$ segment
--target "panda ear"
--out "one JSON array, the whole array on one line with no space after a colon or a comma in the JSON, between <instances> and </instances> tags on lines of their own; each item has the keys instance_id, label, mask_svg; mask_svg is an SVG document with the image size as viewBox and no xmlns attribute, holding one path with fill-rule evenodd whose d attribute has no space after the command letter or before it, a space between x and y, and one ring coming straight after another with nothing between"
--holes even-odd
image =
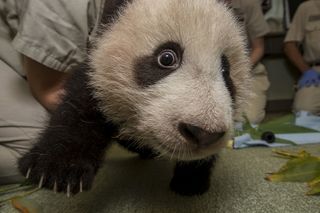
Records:
<instances>
[{"instance_id":1,"label":"panda ear","mask_svg":"<svg viewBox=\"0 0 320 213\"><path fill-rule=\"evenodd\" d=\"M103 13L101 14L103 14L100 21L100 27L103 27L105 30L105 26L110 26L118 17L118 15L121 9L125 7L126 7L127 4L132 2L134 0L106 0L104 4Z\"/></svg>"},{"instance_id":2,"label":"panda ear","mask_svg":"<svg viewBox=\"0 0 320 213\"><path fill-rule=\"evenodd\" d=\"M96 39L102 36L105 31L109 30L112 25L118 18L120 11L127 6L127 4L131 3L133 0L105 0L101 18L98 20L98 24L97 29L94 34L95 39L91 41L90 40L87 42L88 50L96 48L95 47L95 43Z\"/></svg>"}]
</instances>

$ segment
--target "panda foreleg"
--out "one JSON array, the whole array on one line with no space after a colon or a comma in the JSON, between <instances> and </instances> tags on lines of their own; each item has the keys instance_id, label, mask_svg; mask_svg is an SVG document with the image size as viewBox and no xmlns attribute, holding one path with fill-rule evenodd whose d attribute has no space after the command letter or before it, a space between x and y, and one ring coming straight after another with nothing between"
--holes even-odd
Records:
<instances>
[{"instance_id":1,"label":"panda foreleg","mask_svg":"<svg viewBox=\"0 0 320 213\"><path fill-rule=\"evenodd\" d=\"M59 192L64 192L68 195L73 194L90 189L95 175L103 160L106 148L110 145L113 134L117 131L115 126L104 118L97 108L97 104L91 94L90 88L86 84L87 80L87 76L80 71L70 79L66 86L66 94L62 102L51 116L48 126L44 130L39 136L35 144L18 162L18 167L22 174L26 176L31 183Z\"/></svg>"},{"instance_id":2,"label":"panda foreleg","mask_svg":"<svg viewBox=\"0 0 320 213\"><path fill-rule=\"evenodd\" d=\"M212 156L207 159L185 162L181 161L177 162L176 166L174 170L174 175L170 183L170 189L179 194L189 196L196 195L200 195L204 193L208 190L210 186L210 182L211 168L212 168L216 158L216 156Z\"/></svg>"}]
</instances>

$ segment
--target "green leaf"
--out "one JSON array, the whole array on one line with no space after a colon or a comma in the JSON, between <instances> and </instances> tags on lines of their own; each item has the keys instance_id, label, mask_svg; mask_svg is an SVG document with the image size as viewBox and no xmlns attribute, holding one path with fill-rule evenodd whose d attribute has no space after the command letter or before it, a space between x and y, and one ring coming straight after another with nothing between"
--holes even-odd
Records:
<instances>
[{"instance_id":1,"label":"green leaf","mask_svg":"<svg viewBox=\"0 0 320 213\"><path fill-rule=\"evenodd\" d=\"M316 157L310 156L305 156L301 157L295 158L289 160L286 165L283 166L278 172L272 173L268 176L267 175L266 179L273 182L308 182L320 176L320 159Z\"/></svg>"},{"instance_id":2,"label":"green leaf","mask_svg":"<svg viewBox=\"0 0 320 213\"><path fill-rule=\"evenodd\" d=\"M315 195L319 194L320 196L320 182L318 182L318 183L311 186L309 187L311 188L307 193L307 195Z\"/></svg>"},{"instance_id":3,"label":"green leaf","mask_svg":"<svg viewBox=\"0 0 320 213\"><path fill-rule=\"evenodd\" d=\"M283 133L292 133L296 132L303 133L318 132L315 130L303 127L297 126L295 124L295 117L293 114L289 114L281 117L278 117L269 121L265 122L264 122L259 125L260 129L269 130L270 130L276 134Z\"/></svg>"},{"instance_id":4,"label":"green leaf","mask_svg":"<svg viewBox=\"0 0 320 213\"><path fill-rule=\"evenodd\" d=\"M299 152L292 152L280 150L272 150L279 156L288 159L288 161L278 172L272 173L265 178L266 180L274 182L308 182L309 190L306 195L320 195L320 157L313 156L309 153L303 150Z\"/></svg>"},{"instance_id":5,"label":"green leaf","mask_svg":"<svg viewBox=\"0 0 320 213\"><path fill-rule=\"evenodd\" d=\"M312 187L316 185L320 184L320 176L319 176L307 184L310 185L308 186Z\"/></svg>"},{"instance_id":6,"label":"green leaf","mask_svg":"<svg viewBox=\"0 0 320 213\"><path fill-rule=\"evenodd\" d=\"M307 157L311 156L310 153L306 152L305 150L301 150L301 151L297 153L295 152L286 151L282 150L278 150L274 149L275 150L271 150L280 157L283 157L289 159L296 158L300 158Z\"/></svg>"},{"instance_id":7,"label":"green leaf","mask_svg":"<svg viewBox=\"0 0 320 213\"><path fill-rule=\"evenodd\" d=\"M236 135L239 136L247 133L250 134L253 139L261 139L261 135L265 132L268 131L275 133L273 134L294 133L307 133L318 132L318 131L311 129L303 127L297 126L295 124L295 118L293 114L289 114L284 116L278 117L274 119L261 123L258 128L253 128L250 124L249 120L245 117L245 122L243 125L243 131L236 131ZM278 138L276 138L276 142L279 143L289 144L292 145L296 145L295 143L291 141Z\"/></svg>"},{"instance_id":8,"label":"green leaf","mask_svg":"<svg viewBox=\"0 0 320 213\"><path fill-rule=\"evenodd\" d=\"M289 140L284 139L276 138L276 142L275 140L276 143L289 144L293 146L296 146L297 144Z\"/></svg>"}]
</instances>

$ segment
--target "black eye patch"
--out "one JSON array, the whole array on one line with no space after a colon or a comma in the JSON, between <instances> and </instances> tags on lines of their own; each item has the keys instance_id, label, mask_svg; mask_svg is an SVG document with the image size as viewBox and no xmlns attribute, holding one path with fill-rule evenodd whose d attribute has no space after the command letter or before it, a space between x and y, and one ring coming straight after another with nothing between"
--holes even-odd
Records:
<instances>
[{"instance_id":1,"label":"black eye patch","mask_svg":"<svg viewBox=\"0 0 320 213\"><path fill-rule=\"evenodd\" d=\"M183 53L183 49L179 43L173 42L169 41L169 42L164 43L157 47L154 51L152 55L139 57L136 61L134 66L135 78L138 85L142 87L146 87L151 86L172 73L181 66L182 59Z\"/></svg>"},{"instance_id":2,"label":"black eye patch","mask_svg":"<svg viewBox=\"0 0 320 213\"><path fill-rule=\"evenodd\" d=\"M221 58L221 68L223 77L227 88L233 101L235 100L235 88L232 80L230 76L230 72L231 66L229 61L226 55L222 55Z\"/></svg>"}]
</instances>

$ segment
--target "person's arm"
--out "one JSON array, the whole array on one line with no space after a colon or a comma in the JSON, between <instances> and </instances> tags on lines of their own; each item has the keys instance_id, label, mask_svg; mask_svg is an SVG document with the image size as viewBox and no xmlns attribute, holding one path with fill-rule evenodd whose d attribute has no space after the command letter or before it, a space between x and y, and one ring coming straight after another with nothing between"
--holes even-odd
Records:
<instances>
[{"instance_id":1,"label":"person's arm","mask_svg":"<svg viewBox=\"0 0 320 213\"><path fill-rule=\"evenodd\" d=\"M299 69L302 74L298 82L298 88L307 87L314 85L315 86L319 86L320 82L320 76L318 72L308 65L306 61L303 58L297 46L298 42L292 41L288 42L285 42L284 47L284 51L287 56L292 63Z\"/></svg>"},{"instance_id":2,"label":"person's arm","mask_svg":"<svg viewBox=\"0 0 320 213\"><path fill-rule=\"evenodd\" d=\"M298 48L298 42L292 41L288 42L285 42L284 45L284 51L286 55L293 64L299 69L301 73L303 73L310 69L310 67L305 61Z\"/></svg>"},{"instance_id":3,"label":"person's arm","mask_svg":"<svg viewBox=\"0 0 320 213\"><path fill-rule=\"evenodd\" d=\"M27 75L27 79L32 93L36 100L45 108L50 112L52 112L60 102L60 98L64 91L63 86L65 81L69 74L67 73L57 71L37 62L30 58L23 56L23 64Z\"/></svg>"},{"instance_id":4,"label":"person's arm","mask_svg":"<svg viewBox=\"0 0 320 213\"><path fill-rule=\"evenodd\" d=\"M251 40L251 49L250 58L252 65L253 66L254 66L260 61L264 54L264 37L258 37Z\"/></svg>"}]
</instances>

